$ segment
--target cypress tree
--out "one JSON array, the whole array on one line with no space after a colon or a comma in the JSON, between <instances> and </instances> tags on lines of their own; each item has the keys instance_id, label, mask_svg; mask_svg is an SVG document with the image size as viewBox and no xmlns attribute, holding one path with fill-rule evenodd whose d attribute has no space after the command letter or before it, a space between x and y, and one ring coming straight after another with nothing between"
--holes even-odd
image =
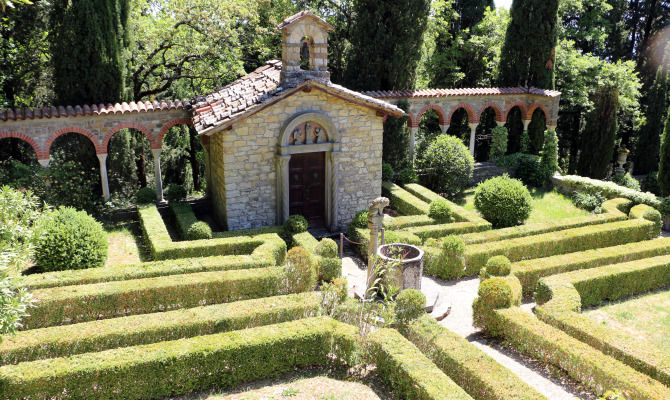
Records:
<instances>
[{"instance_id":1,"label":"cypress tree","mask_svg":"<svg viewBox=\"0 0 670 400\"><path fill-rule=\"evenodd\" d=\"M668 88L667 75L663 68L659 67L656 73L655 79L648 92L646 101L647 105L646 120L639 133L639 140L636 147L634 163L636 173L641 174L646 174L653 171L658 166L659 160L659 153L660 137L663 130L663 126L668 106Z\"/></svg>"},{"instance_id":2,"label":"cypress tree","mask_svg":"<svg viewBox=\"0 0 670 400\"><path fill-rule=\"evenodd\" d=\"M350 39L351 46L347 59L347 66L344 75L344 85L354 90L388 90L413 88L416 68L421 56L421 48L430 10L430 0L356 0L354 6L355 21Z\"/></svg>"},{"instance_id":3,"label":"cypress tree","mask_svg":"<svg viewBox=\"0 0 670 400\"><path fill-rule=\"evenodd\" d=\"M605 178L610 168L611 164L616 136L618 103L618 88L610 86L603 86L598 89L593 98L594 108L587 116L587 120L582 137L581 148L577 171L580 175L600 179Z\"/></svg>"},{"instance_id":4,"label":"cypress tree","mask_svg":"<svg viewBox=\"0 0 670 400\"><path fill-rule=\"evenodd\" d=\"M658 182L663 196L670 196L670 109L668 109L667 116L665 122L665 127L661 138L660 155L658 178Z\"/></svg>"},{"instance_id":5,"label":"cypress tree","mask_svg":"<svg viewBox=\"0 0 670 400\"><path fill-rule=\"evenodd\" d=\"M409 136L407 130L407 124L408 116L398 118L394 117L388 117L384 123L383 138L383 161L391 165L396 172L409 166ZM409 103L404 99L398 102L397 106L405 111L409 110Z\"/></svg>"},{"instance_id":6,"label":"cypress tree","mask_svg":"<svg viewBox=\"0 0 670 400\"><path fill-rule=\"evenodd\" d=\"M124 100L125 86L125 71L127 67L122 54L128 38L126 28L129 11L128 0L90 0L82 1L54 0L51 18L53 27L50 37L50 41L54 78L54 90L57 103L61 104L104 103Z\"/></svg>"}]
</instances>

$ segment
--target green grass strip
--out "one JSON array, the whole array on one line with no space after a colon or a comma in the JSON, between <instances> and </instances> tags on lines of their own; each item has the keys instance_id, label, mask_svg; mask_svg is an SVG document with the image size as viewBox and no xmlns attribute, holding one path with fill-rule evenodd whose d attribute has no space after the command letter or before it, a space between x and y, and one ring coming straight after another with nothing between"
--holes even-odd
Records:
<instances>
[{"instance_id":1,"label":"green grass strip","mask_svg":"<svg viewBox=\"0 0 670 400\"><path fill-rule=\"evenodd\" d=\"M541 394L477 347L460 336L441 326L431 316L425 315L409 324L407 337L442 370L471 396L479 400L548 400L545 396Z\"/></svg>"},{"instance_id":2,"label":"green grass strip","mask_svg":"<svg viewBox=\"0 0 670 400\"><path fill-rule=\"evenodd\" d=\"M213 304L285 294L284 271L281 267L207 272L159 277L42 289L33 291L33 296L37 301L37 305L23 321L24 329L32 329L137 314L149 313L209 304Z\"/></svg>"},{"instance_id":3,"label":"green grass strip","mask_svg":"<svg viewBox=\"0 0 670 400\"><path fill-rule=\"evenodd\" d=\"M236 331L77 355L69 357L35 361L0 367L0 383L3 398L49 399L151 399L184 394L197 390L218 389L229 389L241 383L278 376L298 368L332 365L331 352L347 359L355 347L356 328L325 317L318 317Z\"/></svg>"},{"instance_id":4,"label":"green grass strip","mask_svg":"<svg viewBox=\"0 0 670 400\"><path fill-rule=\"evenodd\" d=\"M95 352L115 348L146 344L229 331L271 324L313 316L318 312L322 296L315 292L288 295L176 310L159 313L145 314L76 324L23 331L11 336L6 336L0 346L0 363L5 364L13 364L41 359L61 357L90 352Z\"/></svg>"},{"instance_id":5,"label":"green grass strip","mask_svg":"<svg viewBox=\"0 0 670 400\"><path fill-rule=\"evenodd\" d=\"M434 364L415 346L394 329L381 329L369 335L371 347L371 355L377 367L377 373L390 387L396 395L403 399L444 400L473 400L470 396L447 376Z\"/></svg>"}]
</instances>

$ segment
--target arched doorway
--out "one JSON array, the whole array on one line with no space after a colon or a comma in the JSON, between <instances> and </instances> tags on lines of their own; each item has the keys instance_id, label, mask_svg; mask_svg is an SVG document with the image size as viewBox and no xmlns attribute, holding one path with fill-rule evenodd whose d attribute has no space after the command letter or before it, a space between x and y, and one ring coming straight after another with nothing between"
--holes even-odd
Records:
<instances>
[{"instance_id":1,"label":"arched doorway","mask_svg":"<svg viewBox=\"0 0 670 400\"><path fill-rule=\"evenodd\" d=\"M507 111L505 128L506 127L508 131L508 148L507 153L511 154L519 152L521 148L521 139L524 129L523 121L522 120L524 113L520 106L516 105Z\"/></svg>"},{"instance_id":2,"label":"arched doorway","mask_svg":"<svg viewBox=\"0 0 670 400\"><path fill-rule=\"evenodd\" d=\"M471 129L469 125L469 115L467 111L464 107L459 107L452 112L450 120L448 121L449 125L447 132L447 134L457 137L462 140L465 146L469 148L470 141Z\"/></svg>"},{"instance_id":3,"label":"arched doorway","mask_svg":"<svg viewBox=\"0 0 670 400\"><path fill-rule=\"evenodd\" d=\"M0 185L4 185L17 186L21 188L29 189L34 169L38 166L38 150L35 143L31 143L24 139L13 135L8 135L0 134Z\"/></svg>"},{"instance_id":4,"label":"arched doorway","mask_svg":"<svg viewBox=\"0 0 670 400\"><path fill-rule=\"evenodd\" d=\"M476 129L475 138L475 148L474 155L475 161L479 162L488 161L489 157L492 135L492 130L497 126L496 121L497 116L496 111L493 107L490 106L485 108L480 115L480 121Z\"/></svg>"},{"instance_id":5,"label":"arched doorway","mask_svg":"<svg viewBox=\"0 0 670 400\"><path fill-rule=\"evenodd\" d=\"M106 145L103 145L107 154L106 163L108 174L109 188L113 198L120 199L126 201L134 199L136 193L141 187L152 186L154 179L154 171L153 158L151 154L151 137L148 129L140 126L129 128L113 129L106 138Z\"/></svg>"},{"instance_id":6,"label":"arched doorway","mask_svg":"<svg viewBox=\"0 0 670 400\"><path fill-rule=\"evenodd\" d=\"M428 109L418 117L419 125L416 141L415 159L419 159L423 157L423 154L427 148L442 132L440 124L440 117L437 111L433 109Z\"/></svg>"}]
</instances>

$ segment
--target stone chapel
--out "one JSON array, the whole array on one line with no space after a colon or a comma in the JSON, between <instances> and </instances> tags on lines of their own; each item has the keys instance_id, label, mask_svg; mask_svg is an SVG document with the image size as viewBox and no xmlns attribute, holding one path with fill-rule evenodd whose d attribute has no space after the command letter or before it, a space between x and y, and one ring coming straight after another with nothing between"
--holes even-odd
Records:
<instances>
[{"instance_id":1,"label":"stone chapel","mask_svg":"<svg viewBox=\"0 0 670 400\"><path fill-rule=\"evenodd\" d=\"M312 227L324 227L334 231L346 226L356 212L367 207L367 202L381 195L383 121L386 116L403 116L404 112L394 105L331 83L327 64L328 46L328 31L334 28L312 13L303 11L284 20L279 27L282 32L282 61L274 60L214 93L198 98L193 106L193 123L208 150L207 175L211 199L218 222L230 230L254 228L283 223L290 214L302 214Z\"/></svg>"}]
</instances>

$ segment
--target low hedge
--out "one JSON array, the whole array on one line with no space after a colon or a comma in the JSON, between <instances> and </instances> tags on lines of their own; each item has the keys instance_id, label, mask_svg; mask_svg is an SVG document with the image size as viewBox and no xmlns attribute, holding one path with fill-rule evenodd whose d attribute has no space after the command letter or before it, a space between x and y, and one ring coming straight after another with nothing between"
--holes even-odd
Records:
<instances>
[{"instance_id":1,"label":"low hedge","mask_svg":"<svg viewBox=\"0 0 670 400\"><path fill-rule=\"evenodd\" d=\"M28 275L17 278L18 284L29 289L35 289L116 281L200 272L258 268L268 267L283 264L286 256L286 244L277 234L265 234L254 237L262 241L262 244L254 249L251 255L198 257L120 265L110 265L103 267L72 271L63 271Z\"/></svg>"},{"instance_id":2,"label":"low hedge","mask_svg":"<svg viewBox=\"0 0 670 400\"><path fill-rule=\"evenodd\" d=\"M186 202L176 202L172 203L169 203L169 208L174 218L177 229L182 240L188 240L188 236L187 234L192 225L198 222L198 220L195 215L192 209L190 204Z\"/></svg>"},{"instance_id":3,"label":"low hedge","mask_svg":"<svg viewBox=\"0 0 670 400\"><path fill-rule=\"evenodd\" d=\"M391 329L381 329L369 335L371 361L375 363L377 368L377 373L387 384L398 398L413 400L473 400L470 396L447 376L411 343L395 330Z\"/></svg>"},{"instance_id":4,"label":"low hedge","mask_svg":"<svg viewBox=\"0 0 670 400\"><path fill-rule=\"evenodd\" d=\"M657 226L654 222L643 219L628 220L565 230L537 235L468 246L465 253L465 268L460 276L437 276L443 279L453 279L462 276L477 275L489 258L502 254L514 262L526 259L537 258L569 253L645 240L658 236ZM429 263L440 262L440 249L429 246L425 248L426 256L425 262L427 270L438 271L442 269Z\"/></svg>"},{"instance_id":5,"label":"low hedge","mask_svg":"<svg viewBox=\"0 0 670 400\"><path fill-rule=\"evenodd\" d=\"M303 232L290 235L293 245L306 249L314 258L318 268L319 280L324 281L331 281L335 278L341 276L342 270L342 261L337 254L336 257L323 257L316 254L320 242L309 232Z\"/></svg>"},{"instance_id":6,"label":"low hedge","mask_svg":"<svg viewBox=\"0 0 670 400\"><path fill-rule=\"evenodd\" d=\"M661 199L652 193L639 191L618 185L613 182L599 180L575 175L561 176L558 175L551 178L552 182L557 189L564 193L570 194L574 192L600 193L606 197L611 198L619 197L629 199L635 204L645 204L657 209L660 207Z\"/></svg>"},{"instance_id":7,"label":"low hedge","mask_svg":"<svg viewBox=\"0 0 670 400\"><path fill-rule=\"evenodd\" d=\"M456 222L473 222L483 224L488 224L490 228L490 223L481 217L475 212L470 211L456 204L445 199L438 194L418 184L407 184L403 186L406 191L422 200L428 204L434 200L443 199L447 202L453 214L452 215Z\"/></svg>"},{"instance_id":8,"label":"low hedge","mask_svg":"<svg viewBox=\"0 0 670 400\"><path fill-rule=\"evenodd\" d=\"M532 314L517 307L494 311L494 320L490 322L498 327L504 339L523 353L566 371L568 375L598 395L611 388L617 388L623 392L628 400L666 400L670 398L670 388L590 346L572 337L566 333L539 320Z\"/></svg>"},{"instance_id":9,"label":"low hedge","mask_svg":"<svg viewBox=\"0 0 670 400\"><path fill-rule=\"evenodd\" d=\"M155 205L138 206L138 213L141 225L152 255L155 260L160 260L221 255L237 255L250 254L255 248L264 242L256 237L260 234L277 232L277 228L261 229L256 230L228 232L213 239L173 242L162 218Z\"/></svg>"},{"instance_id":10,"label":"low hedge","mask_svg":"<svg viewBox=\"0 0 670 400\"><path fill-rule=\"evenodd\" d=\"M213 304L285 294L285 276L283 268L276 267L242 270L206 272L83 285L42 289L31 291L38 304L23 321L24 329L30 329L145 313L149 313L208 304Z\"/></svg>"},{"instance_id":11,"label":"low hedge","mask_svg":"<svg viewBox=\"0 0 670 400\"><path fill-rule=\"evenodd\" d=\"M382 194L390 199L390 206L402 214L407 216L412 215L427 215L429 212L429 202L425 202L399 186L389 182L382 182Z\"/></svg>"},{"instance_id":12,"label":"low hedge","mask_svg":"<svg viewBox=\"0 0 670 400\"><path fill-rule=\"evenodd\" d=\"M538 302L546 303L536 308L538 318L566 332L577 339L590 345L665 384L670 386L670 355L644 342L624 331L610 328L580 313L582 307L596 306L608 300L617 300L646 292L670 285L670 256L665 255L656 257L580 271L571 272L541 279L538 288Z\"/></svg>"},{"instance_id":13,"label":"low hedge","mask_svg":"<svg viewBox=\"0 0 670 400\"><path fill-rule=\"evenodd\" d=\"M653 257L670 253L670 238L661 238L615 246L559 255L516 262L512 266L512 274L518 277L522 284L524 296L528 297L532 295L540 278L572 271L594 268L606 265Z\"/></svg>"},{"instance_id":14,"label":"low hedge","mask_svg":"<svg viewBox=\"0 0 670 400\"><path fill-rule=\"evenodd\" d=\"M443 327L427 314L409 324L406 336L443 371L471 396L479 400L546 400L547 398L528 385L515 374L500 364L480 349L457 334Z\"/></svg>"},{"instance_id":15,"label":"low hedge","mask_svg":"<svg viewBox=\"0 0 670 400\"><path fill-rule=\"evenodd\" d=\"M396 230L403 229L411 227L415 227L429 225L434 225L439 223L427 215L410 215L408 216L401 216L393 217L385 216L383 220L383 225L386 230Z\"/></svg>"},{"instance_id":16,"label":"low hedge","mask_svg":"<svg viewBox=\"0 0 670 400\"><path fill-rule=\"evenodd\" d=\"M82 353L96 352L114 348L132 346L216 333L272 324L316 315L320 306L321 296L317 291L276 297L271 297L149 314L132 316L24 331L19 332L15 335L6 337L0 345L0 361L3 365L34 360L69 356Z\"/></svg>"},{"instance_id":17,"label":"low hedge","mask_svg":"<svg viewBox=\"0 0 670 400\"><path fill-rule=\"evenodd\" d=\"M100 399L106 398L143 399L161 398L210 389L228 389L245 382L278 376L298 368L333 365L340 359L349 359L355 348L356 328L325 317L319 317L230 332L84 354L69 357L35 361L0 367L0 381L3 397L39 399L51 398Z\"/></svg>"},{"instance_id":18,"label":"low hedge","mask_svg":"<svg viewBox=\"0 0 670 400\"><path fill-rule=\"evenodd\" d=\"M491 229L491 225L489 223L469 222L457 222L453 223L420 226L403 229L405 232L413 234L421 238L424 242L431 238L439 238L450 235L460 235L469 233L487 231Z\"/></svg>"}]
</instances>

